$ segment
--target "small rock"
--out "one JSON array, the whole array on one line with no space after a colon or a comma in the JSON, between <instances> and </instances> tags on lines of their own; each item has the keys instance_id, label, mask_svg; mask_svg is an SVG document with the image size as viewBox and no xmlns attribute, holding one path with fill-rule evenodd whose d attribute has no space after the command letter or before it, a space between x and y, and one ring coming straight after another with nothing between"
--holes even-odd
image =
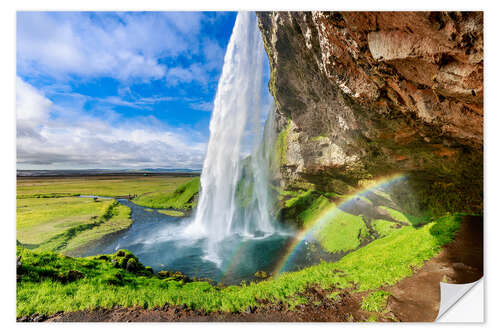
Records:
<instances>
[{"instance_id":1,"label":"small rock","mask_svg":"<svg viewBox=\"0 0 500 333\"><path fill-rule=\"evenodd\" d=\"M167 271L161 270L163 271L159 271L158 274L158 276L161 278L165 278L170 276L170 273Z\"/></svg>"},{"instance_id":2,"label":"small rock","mask_svg":"<svg viewBox=\"0 0 500 333\"><path fill-rule=\"evenodd\" d=\"M126 270L130 272L134 272L136 271L138 267L137 266L137 262L135 260L131 259L132 260L128 260L126 266Z\"/></svg>"},{"instance_id":3,"label":"small rock","mask_svg":"<svg viewBox=\"0 0 500 333\"><path fill-rule=\"evenodd\" d=\"M264 279L268 277L268 274L264 271L258 271L254 273L254 276L258 278Z\"/></svg>"},{"instance_id":4,"label":"small rock","mask_svg":"<svg viewBox=\"0 0 500 333\"><path fill-rule=\"evenodd\" d=\"M82 279L84 278L84 274L76 270L71 270L68 272L68 276L67 278L69 282L72 282L77 280Z\"/></svg>"}]
</instances>

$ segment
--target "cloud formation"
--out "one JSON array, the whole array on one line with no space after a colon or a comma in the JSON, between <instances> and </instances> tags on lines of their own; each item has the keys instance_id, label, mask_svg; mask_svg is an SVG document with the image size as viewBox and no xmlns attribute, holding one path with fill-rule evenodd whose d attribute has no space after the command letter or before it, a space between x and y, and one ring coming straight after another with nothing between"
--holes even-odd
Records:
<instances>
[{"instance_id":1,"label":"cloud formation","mask_svg":"<svg viewBox=\"0 0 500 333\"><path fill-rule=\"evenodd\" d=\"M169 83L181 81L183 73L189 73L185 80L198 80L204 84L208 79L207 71L213 70L220 62L224 52L215 40L206 39L202 41L197 39L205 16L199 12L182 13L182 16L172 12L158 13L70 13L20 12L17 18L17 55L20 73L34 75L46 75L59 78L68 78L74 75L86 78L105 76L124 81L131 79L149 80L166 78ZM181 55L189 57L200 54L204 56L204 62L184 67L174 66L170 68L160 60L165 57L174 58Z\"/></svg>"},{"instance_id":2,"label":"cloud formation","mask_svg":"<svg viewBox=\"0 0 500 333\"><path fill-rule=\"evenodd\" d=\"M222 69L226 44L231 32L236 13L186 12L17 12L17 91L16 96L18 169L129 168L161 167L201 169L209 134L208 126L218 77Z\"/></svg>"},{"instance_id":3,"label":"cloud formation","mask_svg":"<svg viewBox=\"0 0 500 333\"><path fill-rule=\"evenodd\" d=\"M153 117L124 119L116 126L116 119L112 122L89 115L77 108L71 110L67 108L61 113L56 105L41 92L18 77L16 83L17 133L17 166L23 169L40 167L49 168L108 168L113 165L122 168L166 167L201 169L205 152L207 138L194 130L170 128Z\"/></svg>"}]
</instances>

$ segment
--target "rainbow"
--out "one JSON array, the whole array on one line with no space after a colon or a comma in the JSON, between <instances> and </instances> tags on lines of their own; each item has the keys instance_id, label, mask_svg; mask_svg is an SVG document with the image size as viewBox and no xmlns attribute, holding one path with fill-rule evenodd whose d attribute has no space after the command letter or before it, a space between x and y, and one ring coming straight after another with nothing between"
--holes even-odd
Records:
<instances>
[{"instance_id":1,"label":"rainbow","mask_svg":"<svg viewBox=\"0 0 500 333\"><path fill-rule=\"evenodd\" d=\"M324 224L332 219L338 213L338 209L347 206L355 199L377 189L382 189L407 178L404 174L399 173L389 176L372 180L367 184L356 192L343 199L343 200L335 204L331 203L318 214L308 227L300 231L286 249L286 254L278 263L272 275L276 277L284 271L288 265L293 259L298 250L305 244L307 240L313 238L314 233L321 228Z\"/></svg>"}]
</instances>

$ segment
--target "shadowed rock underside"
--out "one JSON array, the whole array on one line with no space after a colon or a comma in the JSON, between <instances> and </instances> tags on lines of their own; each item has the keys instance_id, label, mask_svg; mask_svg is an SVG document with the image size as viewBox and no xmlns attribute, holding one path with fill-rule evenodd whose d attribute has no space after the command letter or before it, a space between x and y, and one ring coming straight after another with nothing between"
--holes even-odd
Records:
<instances>
[{"instance_id":1,"label":"shadowed rock underside","mask_svg":"<svg viewBox=\"0 0 500 333\"><path fill-rule=\"evenodd\" d=\"M313 189L344 194L365 180L396 173L408 174L408 189L396 188L402 201L417 210L452 211L482 211L483 164L483 12L259 12L258 18L271 69L269 88L275 100L278 129L280 133L276 148L280 161L281 187L287 189ZM408 201L419 201L418 207Z\"/></svg>"}]
</instances>

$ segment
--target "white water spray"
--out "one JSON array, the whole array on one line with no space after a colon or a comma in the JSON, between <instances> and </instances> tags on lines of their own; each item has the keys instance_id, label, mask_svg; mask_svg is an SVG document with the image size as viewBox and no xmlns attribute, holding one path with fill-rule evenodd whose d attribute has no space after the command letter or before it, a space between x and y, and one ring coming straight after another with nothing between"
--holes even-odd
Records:
<instances>
[{"instance_id":1,"label":"white water spray","mask_svg":"<svg viewBox=\"0 0 500 333\"><path fill-rule=\"evenodd\" d=\"M240 12L237 16L225 56L223 70L219 81L210 124L210 137L201 177L201 191L195 218L188 231L207 238L207 258L219 264L218 245L223 239L236 235L248 237L261 237L274 233L274 228L270 213L272 203L269 191L269 166L270 150L268 146L273 142L272 135L274 131L270 128L266 128L263 140L261 124L262 112L261 100L264 59L264 48L258 28L255 13ZM248 134L253 135L254 139L252 154L249 158L242 159L242 145ZM273 122L268 119L266 127L271 127Z\"/></svg>"}]
</instances>

